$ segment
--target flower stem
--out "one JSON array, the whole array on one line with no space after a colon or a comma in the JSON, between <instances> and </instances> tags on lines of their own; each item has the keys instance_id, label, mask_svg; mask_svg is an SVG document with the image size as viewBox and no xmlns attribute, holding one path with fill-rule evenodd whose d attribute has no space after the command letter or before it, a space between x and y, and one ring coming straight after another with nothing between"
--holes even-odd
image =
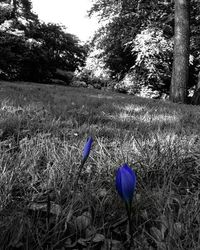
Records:
<instances>
[{"instance_id":1,"label":"flower stem","mask_svg":"<svg viewBox=\"0 0 200 250\"><path fill-rule=\"evenodd\" d=\"M74 193L77 188L79 179L82 172L82 170L84 166L86 160L84 159L83 159L79 167L76 179L74 183L74 191L73 189Z\"/></svg>"},{"instance_id":2,"label":"flower stem","mask_svg":"<svg viewBox=\"0 0 200 250\"><path fill-rule=\"evenodd\" d=\"M129 248L130 250L133 240L133 235L132 220L131 205L131 203L125 203L127 213L128 221L129 238L130 237L128 240L129 242Z\"/></svg>"}]
</instances>

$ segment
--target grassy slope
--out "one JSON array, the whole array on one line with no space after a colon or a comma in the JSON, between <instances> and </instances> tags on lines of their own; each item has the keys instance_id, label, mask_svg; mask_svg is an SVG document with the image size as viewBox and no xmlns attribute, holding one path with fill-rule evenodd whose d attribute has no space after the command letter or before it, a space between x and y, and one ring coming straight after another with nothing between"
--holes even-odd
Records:
<instances>
[{"instance_id":1,"label":"grassy slope","mask_svg":"<svg viewBox=\"0 0 200 250\"><path fill-rule=\"evenodd\" d=\"M134 249L197 249L200 244L199 230L200 226L199 214L200 206L200 169L199 137L200 131L200 107L176 104L155 100L151 100L113 93L77 88L69 88L58 86L23 83L12 83L0 82L0 145L1 149L0 154L0 246L21 247L20 249L60 249L65 246L63 249L109 249L108 246L112 241L113 249L126 249L125 238L126 224L122 223L125 216L123 204L116 193L114 183L114 174L117 167L126 161L135 169L138 179L137 190L133 206ZM76 195L72 191L81 159L82 149L88 135L93 135L95 140L91 154L80 180Z\"/></svg>"}]
</instances>

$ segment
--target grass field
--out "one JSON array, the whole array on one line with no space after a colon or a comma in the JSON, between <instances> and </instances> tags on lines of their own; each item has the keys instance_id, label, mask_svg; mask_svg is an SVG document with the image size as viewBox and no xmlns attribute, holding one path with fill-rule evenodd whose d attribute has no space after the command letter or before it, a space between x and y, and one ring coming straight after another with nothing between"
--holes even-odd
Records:
<instances>
[{"instance_id":1,"label":"grass field","mask_svg":"<svg viewBox=\"0 0 200 250\"><path fill-rule=\"evenodd\" d=\"M157 100L153 100L90 89L76 88L30 83L18 83L0 82L0 245L0 249L108 249L116 250L127 249L127 223L124 205L117 194L115 188L115 170L126 161L134 169L137 175L137 189L134 197L133 208L133 241L131 249L186 250L200 249L200 107L196 106L176 104ZM80 177L75 193L73 192L85 142L88 136L92 136L94 140L90 156Z\"/></svg>"}]
</instances>

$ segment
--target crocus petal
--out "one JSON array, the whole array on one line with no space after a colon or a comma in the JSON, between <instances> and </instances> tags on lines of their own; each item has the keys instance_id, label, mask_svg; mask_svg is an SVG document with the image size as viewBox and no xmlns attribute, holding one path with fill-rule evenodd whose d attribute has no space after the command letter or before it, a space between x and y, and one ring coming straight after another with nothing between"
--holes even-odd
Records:
<instances>
[{"instance_id":1,"label":"crocus petal","mask_svg":"<svg viewBox=\"0 0 200 250\"><path fill-rule=\"evenodd\" d=\"M87 140L87 141L84 147L83 154L83 160L86 160L88 158L91 148L93 141L92 137L89 137Z\"/></svg>"},{"instance_id":2,"label":"crocus petal","mask_svg":"<svg viewBox=\"0 0 200 250\"><path fill-rule=\"evenodd\" d=\"M135 190L136 184L136 176L134 170L133 170L126 164L124 164L118 168L116 175L116 188L120 196L125 202L130 203L132 202L133 196Z\"/></svg>"}]
</instances>

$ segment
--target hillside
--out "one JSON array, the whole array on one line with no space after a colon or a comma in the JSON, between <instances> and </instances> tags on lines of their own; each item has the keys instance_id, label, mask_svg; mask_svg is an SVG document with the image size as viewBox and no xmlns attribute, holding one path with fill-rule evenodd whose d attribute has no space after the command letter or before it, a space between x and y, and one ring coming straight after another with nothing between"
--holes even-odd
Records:
<instances>
[{"instance_id":1,"label":"hillside","mask_svg":"<svg viewBox=\"0 0 200 250\"><path fill-rule=\"evenodd\" d=\"M199 230L200 226L199 216L200 202L200 140L200 107L189 105L175 104L165 101L148 99L92 89L67 87L32 83L14 82L0 82L0 162L0 245L5 249L46 249L127 249L126 234L126 215L123 204L115 191L115 170L126 161L134 169L137 175L137 188L133 204L133 227L134 231L132 249L198 249L200 244ZM81 174L75 195L73 191L73 185L76 181L81 160L84 144L88 136L92 136L94 140L90 156Z\"/></svg>"}]
</instances>

